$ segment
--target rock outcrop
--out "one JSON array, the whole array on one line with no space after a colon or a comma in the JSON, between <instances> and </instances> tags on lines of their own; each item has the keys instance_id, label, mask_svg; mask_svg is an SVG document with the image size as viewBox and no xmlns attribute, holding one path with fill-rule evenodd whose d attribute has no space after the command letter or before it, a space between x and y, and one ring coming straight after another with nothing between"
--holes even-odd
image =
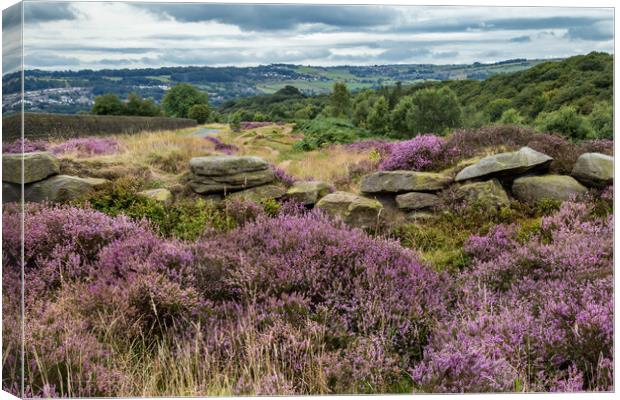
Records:
<instances>
[{"instance_id":1,"label":"rock outcrop","mask_svg":"<svg viewBox=\"0 0 620 400\"><path fill-rule=\"evenodd\" d=\"M274 173L266 161L258 157L246 156L239 157L235 156L210 156L206 157L197 157L190 160L190 168L191 172L190 181L190 186L195 192L200 194L225 193L246 189L270 183L274 181L275 177Z\"/></svg>"},{"instance_id":2,"label":"rock outcrop","mask_svg":"<svg viewBox=\"0 0 620 400\"><path fill-rule=\"evenodd\" d=\"M410 171L379 171L363 177L361 183L361 191L364 193L395 193L418 192L431 192L438 191L448 186L452 181L451 177L438 173Z\"/></svg>"},{"instance_id":3,"label":"rock outcrop","mask_svg":"<svg viewBox=\"0 0 620 400\"><path fill-rule=\"evenodd\" d=\"M26 185L24 189L24 196L26 201L31 202L40 202L44 201L59 202L74 200L90 192L109 181L104 179L94 178L82 178L65 175L57 175L47 179Z\"/></svg>"},{"instance_id":4,"label":"rock outcrop","mask_svg":"<svg viewBox=\"0 0 620 400\"><path fill-rule=\"evenodd\" d=\"M2 156L2 181L5 182L20 184L22 183L22 158L24 167L23 180L24 184L40 181L50 176L60 173L60 162L55 156L47 152L31 152L33 153L13 154L6 154Z\"/></svg>"},{"instance_id":5,"label":"rock outcrop","mask_svg":"<svg viewBox=\"0 0 620 400\"><path fill-rule=\"evenodd\" d=\"M585 153L580 155L572 171L571 175L584 184L590 186L601 187L612 183L614 178L614 160L612 156L610 156L598 153Z\"/></svg>"},{"instance_id":6,"label":"rock outcrop","mask_svg":"<svg viewBox=\"0 0 620 400\"><path fill-rule=\"evenodd\" d=\"M518 175L535 170L545 170L554 159L547 155L534 150L528 147L524 147L517 151L496 154L484 158L478 162L465 168L456 175L455 181L459 182L476 179L485 179L510 175Z\"/></svg>"},{"instance_id":7,"label":"rock outcrop","mask_svg":"<svg viewBox=\"0 0 620 400\"><path fill-rule=\"evenodd\" d=\"M468 205L481 207L486 209L493 208L498 209L504 207L509 206L510 202L508 195L500 183L496 178L491 180L482 182L474 182L461 185L456 190L456 197L465 200Z\"/></svg>"},{"instance_id":8,"label":"rock outcrop","mask_svg":"<svg viewBox=\"0 0 620 400\"><path fill-rule=\"evenodd\" d=\"M237 192L234 192L227 196L227 198L240 199L259 203L268 200L272 200L282 198L286 193L285 189L279 186L269 184L271 185L267 185L259 186L241 191Z\"/></svg>"},{"instance_id":9,"label":"rock outcrop","mask_svg":"<svg viewBox=\"0 0 620 400\"><path fill-rule=\"evenodd\" d=\"M513 195L518 199L527 203L534 204L542 200L547 199L562 201L566 201L586 192L586 188L571 176L557 175L544 175L542 176L528 176L517 178L514 182L512 188Z\"/></svg>"},{"instance_id":10,"label":"rock outcrop","mask_svg":"<svg viewBox=\"0 0 620 400\"><path fill-rule=\"evenodd\" d=\"M326 182L320 181L297 181L286 191L286 198L290 199L305 205L310 206L315 204L324 196L334 191L332 185Z\"/></svg>"},{"instance_id":11,"label":"rock outcrop","mask_svg":"<svg viewBox=\"0 0 620 400\"><path fill-rule=\"evenodd\" d=\"M365 229L377 226L383 207L379 201L360 196L353 193L339 191L328 194L319 200L315 206L330 215L339 217L347 224L351 226Z\"/></svg>"},{"instance_id":12,"label":"rock outcrop","mask_svg":"<svg viewBox=\"0 0 620 400\"><path fill-rule=\"evenodd\" d=\"M406 194L397 195L395 199L397 205L399 209L408 210L416 210L428 208L433 207L437 205L439 201L439 197L437 195L430 193L416 192L404 193Z\"/></svg>"},{"instance_id":13,"label":"rock outcrop","mask_svg":"<svg viewBox=\"0 0 620 400\"><path fill-rule=\"evenodd\" d=\"M144 190L138 193L143 196L162 203L166 205L171 204L173 200L173 196L170 190L163 188L159 188L157 189Z\"/></svg>"}]
</instances>

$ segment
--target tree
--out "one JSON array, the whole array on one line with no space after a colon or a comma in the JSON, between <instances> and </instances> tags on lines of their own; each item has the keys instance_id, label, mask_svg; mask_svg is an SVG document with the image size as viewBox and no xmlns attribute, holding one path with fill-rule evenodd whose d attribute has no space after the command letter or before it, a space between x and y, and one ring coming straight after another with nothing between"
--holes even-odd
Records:
<instances>
[{"instance_id":1,"label":"tree","mask_svg":"<svg viewBox=\"0 0 620 400\"><path fill-rule=\"evenodd\" d=\"M429 88L416 91L412 96L413 108L407 115L408 119L407 123L411 128L411 133L444 133L448 129L460 126L462 121L461 110L454 92L446 87L438 89Z\"/></svg>"},{"instance_id":2,"label":"tree","mask_svg":"<svg viewBox=\"0 0 620 400\"><path fill-rule=\"evenodd\" d=\"M503 113L511 107L512 103L509 99L499 98L501 99L496 99L492 101L487 105L486 109L489 116L491 122L497 121L501 118Z\"/></svg>"},{"instance_id":3,"label":"tree","mask_svg":"<svg viewBox=\"0 0 620 400\"><path fill-rule=\"evenodd\" d=\"M410 119L409 115L412 111L414 107L413 101L411 96L403 96L400 100L396 105L392 111L391 116L390 114L392 130L402 135L406 134L413 131L413 127L408 124L408 122L411 118Z\"/></svg>"},{"instance_id":4,"label":"tree","mask_svg":"<svg viewBox=\"0 0 620 400\"><path fill-rule=\"evenodd\" d=\"M98 115L122 115L124 112L124 105L118 97L115 94L109 93L99 96L95 97L94 104L92 109L92 113Z\"/></svg>"},{"instance_id":5,"label":"tree","mask_svg":"<svg viewBox=\"0 0 620 400\"><path fill-rule=\"evenodd\" d=\"M164 97L162 101L162 105L166 114L169 116L180 118L187 118L188 116L189 110L193 105L200 104L208 105L208 94L200 91L194 86L186 83L180 83L171 88Z\"/></svg>"},{"instance_id":6,"label":"tree","mask_svg":"<svg viewBox=\"0 0 620 400\"><path fill-rule=\"evenodd\" d=\"M390 128L390 118L388 106L388 103L385 97L381 96L375 103L369 114L367 122L369 129L374 133L384 135L388 133Z\"/></svg>"},{"instance_id":7,"label":"tree","mask_svg":"<svg viewBox=\"0 0 620 400\"><path fill-rule=\"evenodd\" d=\"M333 91L330 98L330 103L332 107L332 116L337 117L345 117L349 114L350 108L350 95L348 91L345 83L341 82L336 82L333 87Z\"/></svg>"},{"instance_id":8,"label":"tree","mask_svg":"<svg viewBox=\"0 0 620 400\"><path fill-rule=\"evenodd\" d=\"M499 123L503 124L512 125L519 125L524 123L524 119L520 114L515 108L510 108L504 111L499 119Z\"/></svg>"},{"instance_id":9,"label":"tree","mask_svg":"<svg viewBox=\"0 0 620 400\"><path fill-rule=\"evenodd\" d=\"M228 123L229 123L231 129L236 132L240 131L241 127L241 115L239 111L238 111L229 115L228 119Z\"/></svg>"},{"instance_id":10,"label":"tree","mask_svg":"<svg viewBox=\"0 0 620 400\"><path fill-rule=\"evenodd\" d=\"M160 106L156 104L153 100L149 99L144 99L138 94L133 92L128 94L128 100L125 105L123 115L142 116L157 116L161 115L161 110Z\"/></svg>"},{"instance_id":11,"label":"tree","mask_svg":"<svg viewBox=\"0 0 620 400\"><path fill-rule=\"evenodd\" d=\"M590 123L595 132L597 138L613 139L613 109L611 103L605 102L597 102L594 106L590 115Z\"/></svg>"},{"instance_id":12,"label":"tree","mask_svg":"<svg viewBox=\"0 0 620 400\"><path fill-rule=\"evenodd\" d=\"M210 115L210 110L208 105L204 104L196 104L189 108L188 117L197 121L197 123L202 124L206 123L209 119Z\"/></svg>"},{"instance_id":13,"label":"tree","mask_svg":"<svg viewBox=\"0 0 620 400\"><path fill-rule=\"evenodd\" d=\"M563 134L572 139L584 139L590 137L592 134L592 129L588 121L584 116L579 114L573 106L562 106L559 110L546 113L541 113L536 120L536 124L539 129L544 132L555 132Z\"/></svg>"}]
</instances>

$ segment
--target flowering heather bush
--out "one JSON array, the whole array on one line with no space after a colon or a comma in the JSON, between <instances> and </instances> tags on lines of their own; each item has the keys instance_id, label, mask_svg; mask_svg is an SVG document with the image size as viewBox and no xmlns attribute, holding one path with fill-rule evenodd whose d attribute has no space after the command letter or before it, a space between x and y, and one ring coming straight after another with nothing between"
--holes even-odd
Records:
<instances>
[{"instance_id":1,"label":"flowering heather bush","mask_svg":"<svg viewBox=\"0 0 620 400\"><path fill-rule=\"evenodd\" d=\"M284 122L272 122L266 121L262 122L254 121L243 121L240 123L241 129L246 130L254 129L267 126L276 124L281 126Z\"/></svg>"},{"instance_id":2,"label":"flowering heather bush","mask_svg":"<svg viewBox=\"0 0 620 400\"><path fill-rule=\"evenodd\" d=\"M452 316L433 332L430 345L425 349L424 362L413 369L413 377L421 390L439 392L613 390L613 216L592 220L590 205L565 203L558 213L542 219L539 229L524 240L515 225L499 225L487 235L472 237L465 248L473 259L472 268L461 275L458 300Z\"/></svg>"},{"instance_id":3,"label":"flowering heather bush","mask_svg":"<svg viewBox=\"0 0 620 400\"><path fill-rule=\"evenodd\" d=\"M363 232L332 224L328 218L292 205L283 205L278 217L268 219L260 209L253 210L230 203L228 211L246 223L227 234L206 237L197 242L182 242L157 236L145 222L135 222L122 215L111 217L96 211L65 206L27 205L25 216L26 354L26 391L34 396L116 396L131 385L137 365L126 362L142 362L134 356L167 349L172 365L181 362L193 363L192 372L208 371L196 386L206 388L212 379L225 376L232 380L231 390L240 393L326 393L332 391L389 392L419 360L429 332L439 317L445 315L446 287L442 277L420 264L412 251L401 248L397 243L373 238ZM20 208L8 206L3 212L4 296L19 291ZM5 377L16 377L17 350L4 360ZM8 335L9 348L19 349L19 335ZM167 386L167 373L156 381ZM15 389L9 381L3 386Z\"/></svg>"},{"instance_id":4,"label":"flowering heather bush","mask_svg":"<svg viewBox=\"0 0 620 400\"><path fill-rule=\"evenodd\" d=\"M3 143L2 148L2 152L6 154L15 154L25 152L29 152L46 151L49 144L47 142L39 140L32 141L27 138L22 139L18 139L13 142L9 143Z\"/></svg>"},{"instance_id":5,"label":"flowering heather bush","mask_svg":"<svg viewBox=\"0 0 620 400\"><path fill-rule=\"evenodd\" d=\"M219 151L229 155L233 154L239 150L238 147L232 144L227 144L223 142L218 138L213 136L207 136L204 138L214 144L216 152L217 151Z\"/></svg>"},{"instance_id":6,"label":"flowering heather bush","mask_svg":"<svg viewBox=\"0 0 620 400\"><path fill-rule=\"evenodd\" d=\"M378 152L381 157L388 156L391 152L392 147L395 142L391 142L386 140L378 139L368 139L342 145L345 149L352 151L359 152L374 150Z\"/></svg>"},{"instance_id":7,"label":"flowering heather bush","mask_svg":"<svg viewBox=\"0 0 620 400\"><path fill-rule=\"evenodd\" d=\"M119 142L114 139L106 138L88 137L90 138L74 138L51 148L51 152L55 154L65 154L69 153L74 154L78 157L90 157L100 155L107 155L114 154L121 150Z\"/></svg>"},{"instance_id":8,"label":"flowering heather bush","mask_svg":"<svg viewBox=\"0 0 620 400\"><path fill-rule=\"evenodd\" d=\"M296 178L290 175L283 169L279 167L275 166L272 165L271 167L274 172L276 180L281 183L288 187L293 185L293 184L296 180Z\"/></svg>"},{"instance_id":9,"label":"flowering heather bush","mask_svg":"<svg viewBox=\"0 0 620 400\"><path fill-rule=\"evenodd\" d=\"M410 140L403 141L392 144L390 154L380 163L380 169L385 170L413 170L420 171L427 170L438 164L443 164L446 157L450 157L452 153L446 145L445 139L437 136L428 134L418 136Z\"/></svg>"}]
</instances>

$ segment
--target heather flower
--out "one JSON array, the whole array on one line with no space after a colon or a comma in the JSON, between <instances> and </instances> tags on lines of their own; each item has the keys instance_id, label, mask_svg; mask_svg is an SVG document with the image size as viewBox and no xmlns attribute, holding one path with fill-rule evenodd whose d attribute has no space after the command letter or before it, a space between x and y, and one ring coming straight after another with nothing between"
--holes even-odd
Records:
<instances>
[{"instance_id":1,"label":"heather flower","mask_svg":"<svg viewBox=\"0 0 620 400\"><path fill-rule=\"evenodd\" d=\"M413 139L392 144L389 156L382 161L380 165L380 169L385 170L412 170L421 171L431 169L434 165L442 163L444 158L450 153L446 148L446 142L443 138L433 135L419 135Z\"/></svg>"},{"instance_id":2,"label":"heather flower","mask_svg":"<svg viewBox=\"0 0 620 400\"><path fill-rule=\"evenodd\" d=\"M9 143L3 143L2 148L2 152L5 154L15 154L24 152L25 153L42 151L46 151L49 145L46 141L38 140L33 141L26 138L22 139L18 139L13 142Z\"/></svg>"},{"instance_id":3,"label":"heather flower","mask_svg":"<svg viewBox=\"0 0 620 400\"><path fill-rule=\"evenodd\" d=\"M79 138L71 139L63 143L56 145L51 148L51 152L55 154L74 154L78 157L89 157L101 155L107 155L114 154L120 151L120 143L114 139L108 138L103 138L89 137L87 138Z\"/></svg>"},{"instance_id":4,"label":"heather flower","mask_svg":"<svg viewBox=\"0 0 620 400\"><path fill-rule=\"evenodd\" d=\"M276 180L281 183L288 187L293 185L293 184L296 180L296 178L290 175L283 169L279 167L275 166L272 165L271 167L275 175Z\"/></svg>"},{"instance_id":5,"label":"heather flower","mask_svg":"<svg viewBox=\"0 0 620 400\"><path fill-rule=\"evenodd\" d=\"M223 142L218 138L213 136L207 136L204 138L214 144L215 148L215 150L229 155L233 154L239 150L238 147L232 144L228 144Z\"/></svg>"}]
</instances>

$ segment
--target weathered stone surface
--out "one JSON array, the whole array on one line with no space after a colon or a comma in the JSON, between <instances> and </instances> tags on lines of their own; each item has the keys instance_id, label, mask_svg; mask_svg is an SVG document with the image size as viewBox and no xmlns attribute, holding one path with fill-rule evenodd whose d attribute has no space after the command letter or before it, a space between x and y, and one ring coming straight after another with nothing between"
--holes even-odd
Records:
<instances>
[{"instance_id":1,"label":"weathered stone surface","mask_svg":"<svg viewBox=\"0 0 620 400\"><path fill-rule=\"evenodd\" d=\"M515 197L520 200L529 203L534 204L544 199L549 199L563 201L569 200L574 196L585 193L588 190L576 180L570 176L556 175L545 175L541 176L532 176L522 177L515 180L512 187L512 191Z\"/></svg>"},{"instance_id":2,"label":"weathered stone surface","mask_svg":"<svg viewBox=\"0 0 620 400\"><path fill-rule=\"evenodd\" d=\"M240 190L247 189L273 182L275 178L274 172L269 166L267 162L261 158L248 156L241 157L229 156L211 156L207 157L198 157L190 160L190 168L191 172L190 181L190 185L194 191L201 194L218 193L227 193Z\"/></svg>"},{"instance_id":3,"label":"weathered stone surface","mask_svg":"<svg viewBox=\"0 0 620 400\"><path fill-rule=\"evenodd\" d=\"M457 197L465 200L468 205L475 205L486 208L496 208L496 209L507 206L511 203L505 190L497 179L492 179L492 180L481 182L475 182L461 185L456 190Z\"/></svg>"},{"instance_id":4,"label":"weathered stone surface","mask_svg":"<svg viewBox=\"0 0 620 400\"><path fill-rule=\"evenodd\" d=\"M170 190L163 188L159 188L157 189L153 189L142 191L137 194L139 194L167 205L172 203L173 199L173 196Z\"/></svg>"},{"instance_id":5,"label":"weathered stone surface","mask_svg":"<svg viewBox=\"0 0 620 400\"><path fill-rule=\"evenodd\" d=\"M429 193L413 192L399 195L396 196L396 202L399 209L412 210L422 209L432 207L438 204L439 199L437 195Z\"/></svg>"},{"instance_id":6,"label":"weathered stone surface","mask_svg":"<svg viewBox=\"0 0 620 400\"><path fill-rule=\"evenodd\" d=\"M30 184L26 185L24 192L25 201L30 202L40 202L45 201L58 202L69 201L80 197L99 187L109 181L104 179L94 178L82 178L65 175L57 175L48 179Z\"/></svg>"},{"instance_id":7,"label":"weathered stone surface","mask_svg":"<svg viewBox=\"0 0 620 400\"><path fill-rule=\"evenodd\" d=\"M331 184L321 181L297 181L286 191L286 197L305 205L314 205L321 198L334 191Z\"/></svg>"},{"instance_id":8,"label":"weathered stone surface","mask_svg":"<svg viewBox=\"0 0 620 400\"><path fill-rule=\"evenodd\" d=\"M58 174L60 170L60 164L57 158L50 153L46 152L23 153L24 172L23 183L25 184L42 180L52 175ZM2 157L2 181L14 183L22 183L21 171L22 165L22 154L4 154Z\"/></svg>"},{"instance_id":9,"label":"weathered stone surface","mask_svg":"<svg viewBox=\"0 0 620 400\"><path fill-rule=\"evenodd\" d=\"M228 193L234 191L246 189L270 183L274 181L275 177L274 172L270 169L247 172L242 172L231 175L215 176L206 176L192 175L190 179L190 185L194 191L201 194L212 193Z\"/></svg>"},{"instance_id":10,"label":"weathered stone surface","mask_svg":"<svg viewBox=\"0 0 620 400\"><path fill-rule=\"evenodd\" d=\"M408 213L406 216L406 222L411 223L428 221L438 219L439 215L434 213L422 211L415 211Z\"/></svg>"},{"instance_id":11,"label":"weathered stone surface","mask_svg":"<svg viewBox=\"0 0 620 400\"><path fill-rule=\"evenodd\" d=\"M259 157L249 156L208 156L206 157L198 157L190 159L190 168L193 174L205 176L212 176L235 175L244 172L250 172L267 169L269 166L267 162Z\"/></svg>"},{"instance_id":12,"label":"weathered stone surface","mask_svg":"<svg viewBox=\"0 0 620 400\"><path fill-rule=\"evenodd\" d=\"M21 202L21 185L19 184L4 182L2 182L2 203L17 202Z\"/></svg>"},{"instance_id":13,"label":"weathered stone surface","mask_svg":"<svg viewBox=\"0 0 620 400\"><path fill-rule=\"evenodd\" d=\"M542 169L547 168L553 159L547 155L534 150L528 147L524 147L519 150L514 152L501 153L489 156L484 158L475 164L465 168L457 174L455 181L459 182L472 179L481 179L509 175L518 175L536 169Z\"/></svg>"},{"instance_id":14,"label":"weathered stone surface","mask_svg":"<svg viewBox=\"0 0 620 400\"><path fill-rule=\"evenodd\" d=\"M571 175L581 182L589 186L605 186L612 183L614 178L614 160L612 156L610 156L598 153L585 153L580 155L572 171Z\"/></svg>"},{"instance_id":15,"label":"weathered stone surface","mask_svg":"<svg viewBox=\"0 0 620 400\"><path fill-rule=\"evenodd\" d=\"M365 193L393 193L438 191L446 187L452 182L452 178L438 173L407 171L380 171L364 176L361 182L361 191Z\"/></svg>"},{"instance_id":16,"label":"weathered stone surface","mask_svg":"<svg viewBox=\"0 0 620 400\"><path fill-rule=\"evenodd\" d=\"M232 193L226 197L239 199L247 200L255 202L259 202L272 199L278 199L284 196L285 192L285 189L279 186L273 185L264 185L255 187L241 191Z\"/></svg>"},{"instance_id":17,"label":"weathered stone surface","mask_svg":"<svg viewBox=\"0 0 620 400\"><path fill-rule=\"evenodd\" d=\"M326 195L317 202L316 207L333 216L338 216L347 224L354 227L363 228L368 228L376 226L383 207L379 201L363 197L352 193L338 191Z\"/></svg>"}]
</instances>

